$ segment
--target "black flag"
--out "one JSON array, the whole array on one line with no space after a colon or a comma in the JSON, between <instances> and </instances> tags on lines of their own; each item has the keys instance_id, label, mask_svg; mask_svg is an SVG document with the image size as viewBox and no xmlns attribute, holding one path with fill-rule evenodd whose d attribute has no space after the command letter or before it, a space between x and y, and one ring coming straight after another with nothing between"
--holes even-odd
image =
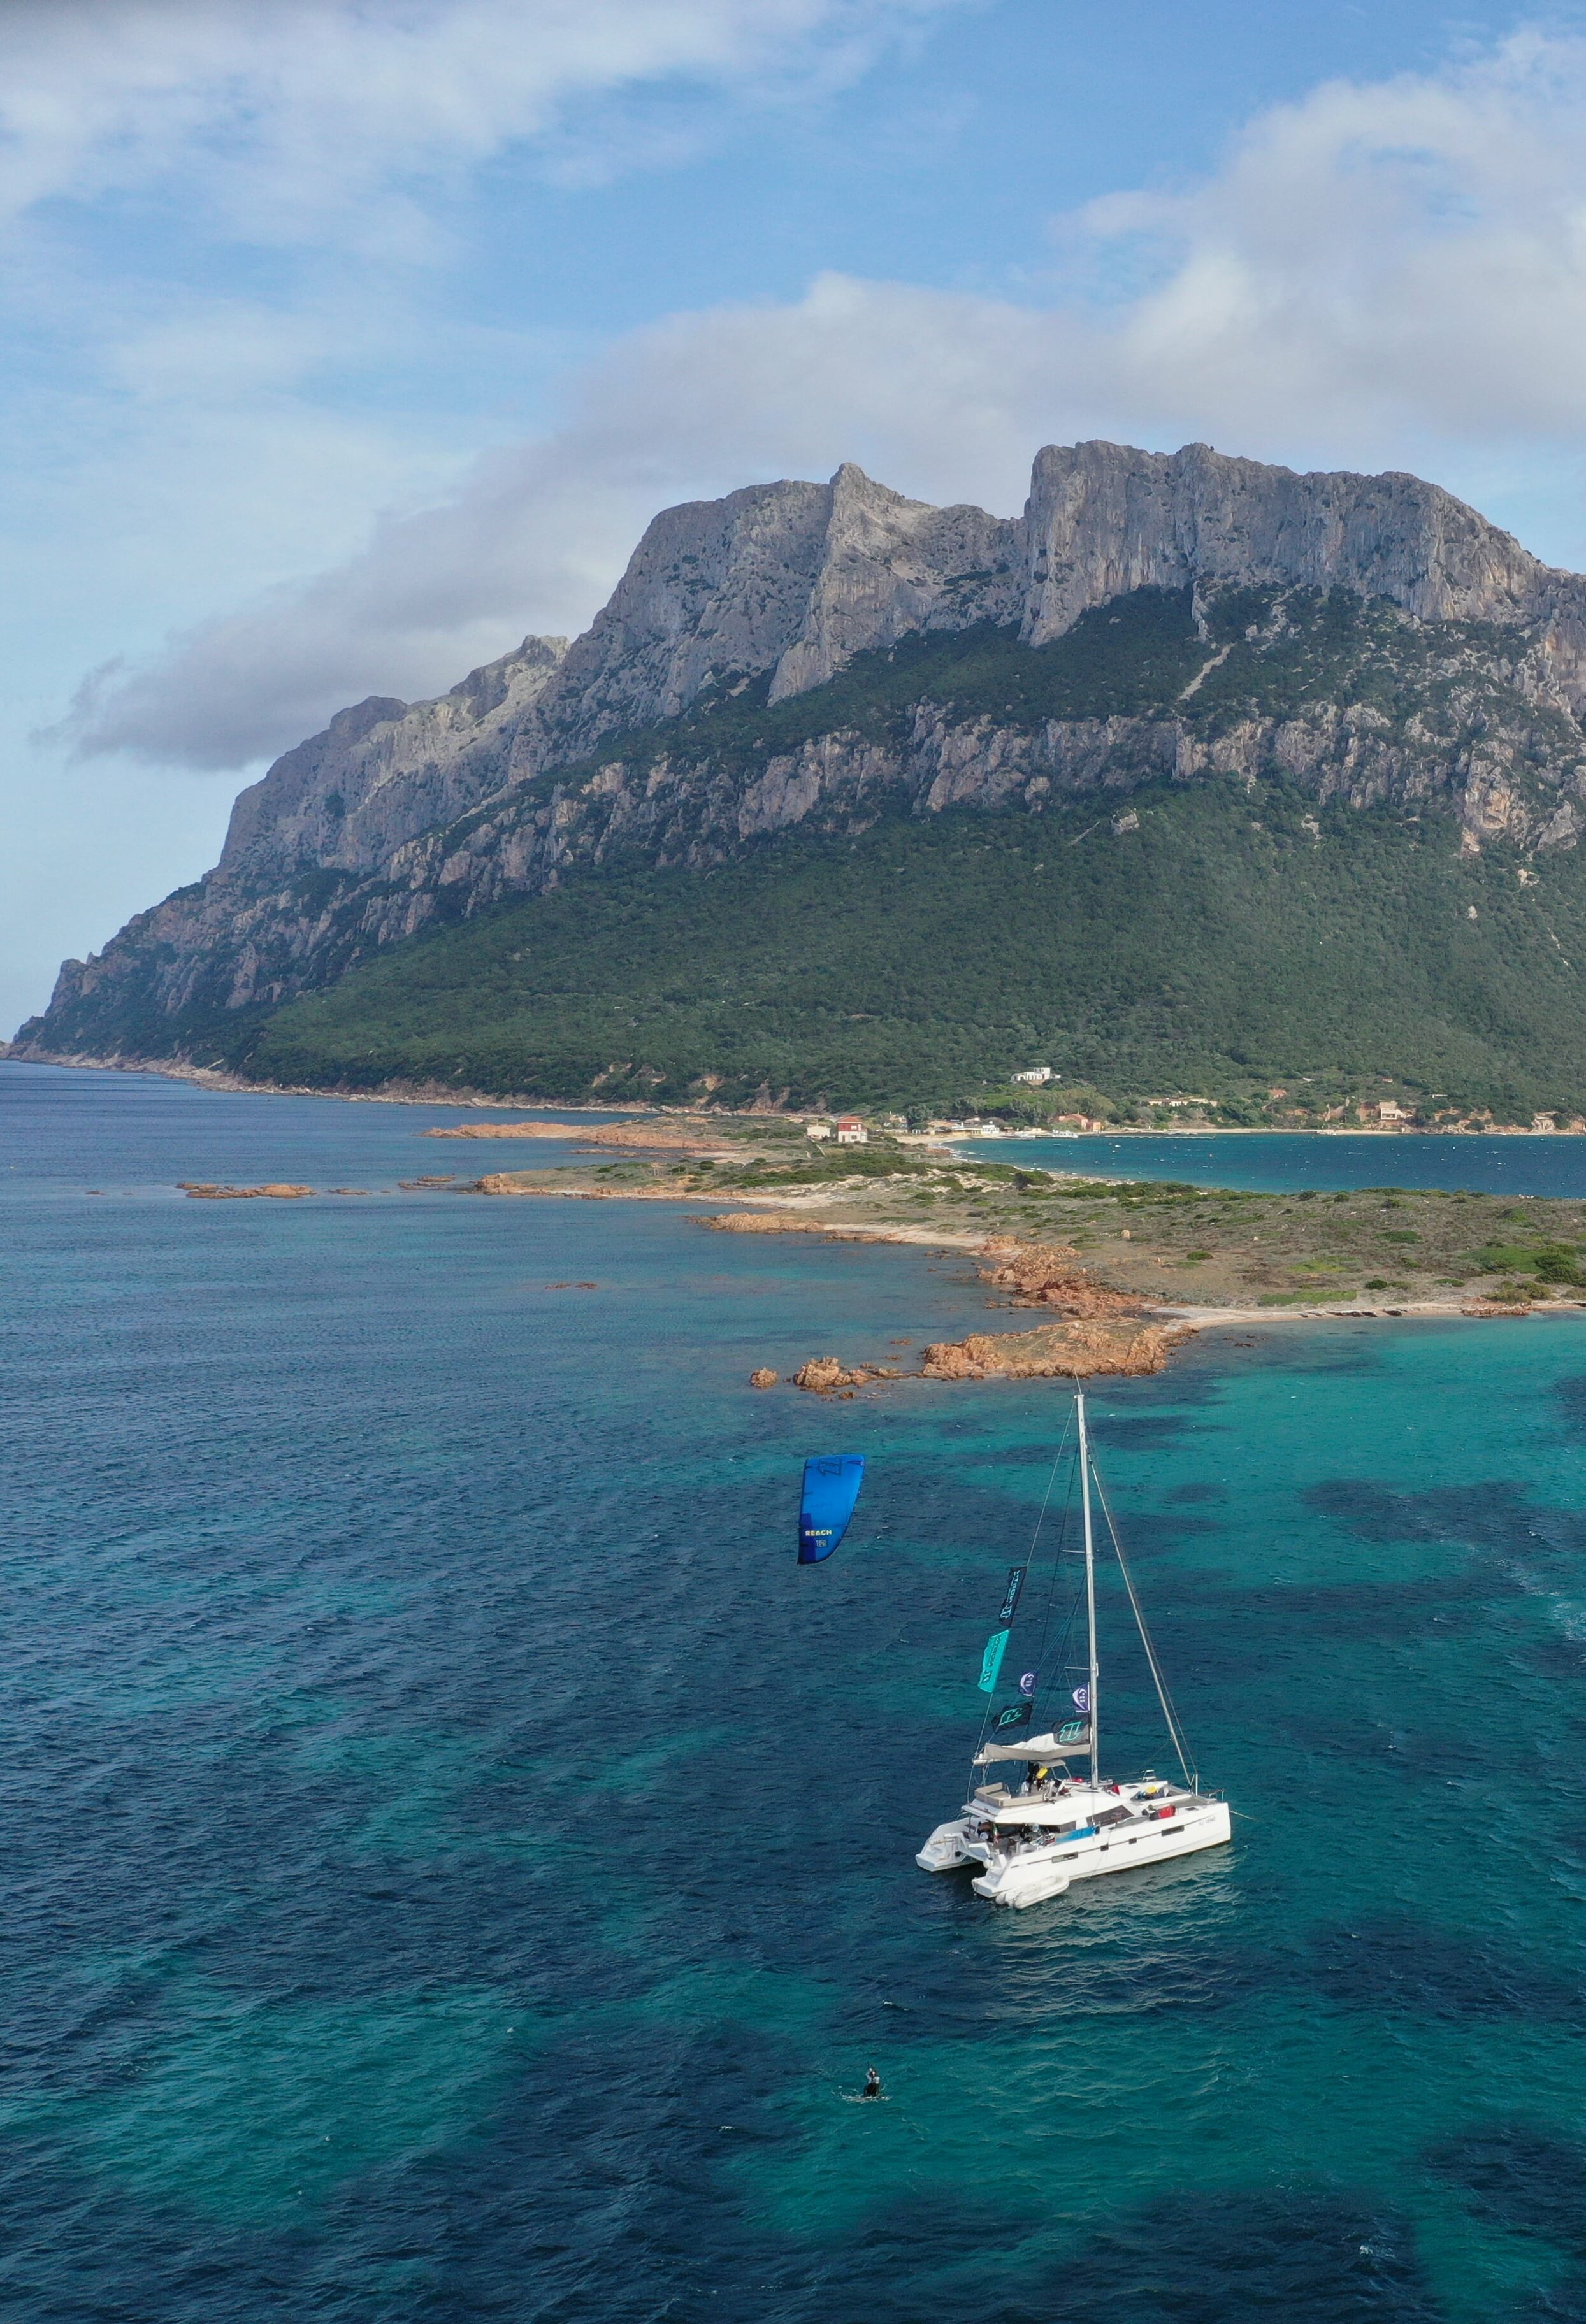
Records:
<instances>
[{"instance_id":1,"label":"black flag","mask_svg":"<svg viewBox=\"0 0 1586 2324\"><path fill-rule=\"evenodd\" d=\"M993 1733L1027 1725L1030 1720L1034 1705L1028 1699L1006 1705L999 1713L993 1724Z\"/></svg>"},{"instance_id":2,"label":"black flag","mask_svg":"<svg viewBox=\"0 0 1586 2324\"><path fill-rule=\"evenodd\" d=\"M1000 1625L1006 1626L1011 1622L1019 1600L1027 1569L1022 1565L1010 1569L1005 1594L998 1618Z\"/></svg>"}]
</instances>

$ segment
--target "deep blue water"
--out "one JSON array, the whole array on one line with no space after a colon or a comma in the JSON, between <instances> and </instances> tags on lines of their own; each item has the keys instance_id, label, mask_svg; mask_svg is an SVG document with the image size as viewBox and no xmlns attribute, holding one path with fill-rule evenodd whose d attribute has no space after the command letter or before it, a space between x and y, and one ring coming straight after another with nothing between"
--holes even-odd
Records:
<instances>
[{"instance_id":1,"label":"deep blue water","mask_svg":"<svg viewBox=\"0 0 1586 2324\"><path fill-rule=\"evenodd\" d=\"M1484 1324L1294 1323L1206 1336L1166 1375L1098 1394L1100 1448L1203 1771L1240 1810L1234 1849L1005 1916L912 1865L913 1848L958 1801L982 1643L1044 1488L1065 1399L1052 1385L906 1386L834 1407L743 1384L753 1362L861 1354L985 1321L980 1287L927 1254L705 1236L678 1209L372 1193L364 1201L198 1204L171 1191L177 1177L285 1177L383 1188L458 1156L414 1137L443 1110L218 1095L152 1080L0 1066L0 1339L3 1519L0 2305L28 2322L503 2319L1003 2324L1328 2324L1586 2317L1586 1341L1578 1314ZM793 1563L798 1462L815 1449L864 1451L871 1471L852 1540L825 1568ZM1122 1649L1103 1668L1120 1752L1161 1756ZM874 2061L890 2103L849 2102Z\"/></svg>"},{"instance_id":2,"label":"deep blue water","mask_svg":"<svg viewBox=\"0 0 1586 2324\"><path fill-rule=\"evenodd\" d=\"M1244 1190L1281 1191L1302 1187L1332 1190L1367 1186L1482 1191L1503 1194L1579 1197L1586 1194L1586 1135L1456 1135L1249 1132L1198 1134L1135 1133L955 1140L962 1154L1006 1163L1111 1178L1171 1180Z\"/></svg>"}]
</instances>

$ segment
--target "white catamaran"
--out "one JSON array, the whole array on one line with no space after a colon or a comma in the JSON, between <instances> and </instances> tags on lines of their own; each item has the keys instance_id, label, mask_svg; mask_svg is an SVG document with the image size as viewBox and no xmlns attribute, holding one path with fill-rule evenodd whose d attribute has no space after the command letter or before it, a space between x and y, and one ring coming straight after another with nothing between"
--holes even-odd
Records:
<instances>
[{"instance_id":1,"label":"white catamaran","mask_svg":"<svg viewBox=\"0 0 1586 2324\"><path fill-rule=\"evenodd\" d=\"M1085 1662L1065 1674L1085 1673L1085 1683L1071 1691L1078 1715L1041 1734L1028 1734L1040 1674L1029 1671L1020 1679L1019 1698L993 1718L989 1705L973 1768L977 1772L998 1763L1019 1769L1012 1782L982 1780L958 1817L938 1826L916 1857L929 1872L979 1866L973 1889L993 1903L1020 1910L1065 1893L1072 1881L1162 1862L1231 1840L1231 1810L1222 1797L1202 1791L1151 1641L1089 1444L1084 1397L1075 1395L1078 1471L1083 1523ZM1102 1780L1099 1762L1099 1685L1093 1485L1102 1509L1182 1775L1181 1783L1144 1775L1131 1781ZM1029 1565L1010 1570L999 1629L987 1645L981 1689L992 1694ZM1088 1762L1086 1774L1071 1775L1070 1762Z\"/></svg>"}]
</instances>

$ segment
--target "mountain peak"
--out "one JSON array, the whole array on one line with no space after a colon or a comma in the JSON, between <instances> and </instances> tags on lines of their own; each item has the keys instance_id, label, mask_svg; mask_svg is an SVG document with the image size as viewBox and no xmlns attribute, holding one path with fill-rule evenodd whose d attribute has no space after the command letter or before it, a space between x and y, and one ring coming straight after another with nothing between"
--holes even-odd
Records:
<instances>
[{"instance_id":1,"label":"mountain peak","mask_svg":"<svg viewBox=\"0 0 1586 2324\"><path fill-rule=\"evenodd\" d=\"M1044 447L1036 456L1024 522L1030 585L1021 634L1034 645L1061 635L1089 607L1134 587L1231 585L1342 586L1397 603L1419 619L1515 622L1545 618L1565 598L1586 604L1586 584L1541 565L1512 538L1443 489L1408 474L1307 473L1222 454L1198 442L1169 455L1095 441Z\"/></svg>"}]
</instances>

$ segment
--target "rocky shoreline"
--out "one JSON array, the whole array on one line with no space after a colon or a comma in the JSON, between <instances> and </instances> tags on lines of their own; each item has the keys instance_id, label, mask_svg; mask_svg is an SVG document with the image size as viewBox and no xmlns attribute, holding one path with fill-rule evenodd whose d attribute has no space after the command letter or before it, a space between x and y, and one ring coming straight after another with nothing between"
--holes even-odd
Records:
<instances>
[{"instance_id":1,"label":"rocky shoreline","mask_svg":"<svg viewBox=\"0 0 1586 2324\"><path fill-rule=\"evenodd\" d=\"M973 1257L994 1305L1042 1311L1041 1325L929 1343L916 1369L824 1352L796 1368L789 1383L807 1392L844 1397L895 1380L1135 1375L1160 1370L1185 1341L1207 1328L1341 1319L1485 1320L1541 1312L1566 1315L1586 1306L1586 1202L1388 1190L1272 1194L1068 1176L892 1141L864 1157L799 1154L790 1126L740 1125L733 1164L689 1150L687 1138L651 1136L638 1123L583 1140L597 1166L490 1172L473 1184L486 1197L707 1202L732 1192L734 1207L695 1209L705 1231L894 1244ZM763 1363L751 1376L761 1391L783 1384Z\"/></svg>"},{"instance_id":2,"label":"rocky shoreline","mask_svg":"<svg viewBox=\"0 0 1586 2324\"><path fill-rule=\"evenodd\" d=\"M926 1342L911 1368L881 1356L820 1352L796 1364L785 1382L805 1392L845 1397L899 1381L1134 1376L1159 1371L1185 1342L1207 1328L1338 1319L1488 1320L1586 1308L1586 1200L1378 1189L1277 1194L1089 1176L967 1157L922 1138L883 1138L842 1151L777 1117L707 1117L697 1112L578 1123L512 1122L434 1126L416 1135L493 1143L516 1138L575 1145L583 1158L539 1168L419 1173L379 1192L444 1193L487 1198L667 1203L684 1209L705 1231L891 1244L973 1260L991 1306L1037 1311L1038 1323ZM309 1200L315 1188L284 1181L239 1185L188 1180L180 1192L194 1200ZM785 1385L777 1370L761 1362L749 1377L759 1391ZM372 1190L341 1185L325 1192L348 1198Z\"/></svg>"}]
</instances>

